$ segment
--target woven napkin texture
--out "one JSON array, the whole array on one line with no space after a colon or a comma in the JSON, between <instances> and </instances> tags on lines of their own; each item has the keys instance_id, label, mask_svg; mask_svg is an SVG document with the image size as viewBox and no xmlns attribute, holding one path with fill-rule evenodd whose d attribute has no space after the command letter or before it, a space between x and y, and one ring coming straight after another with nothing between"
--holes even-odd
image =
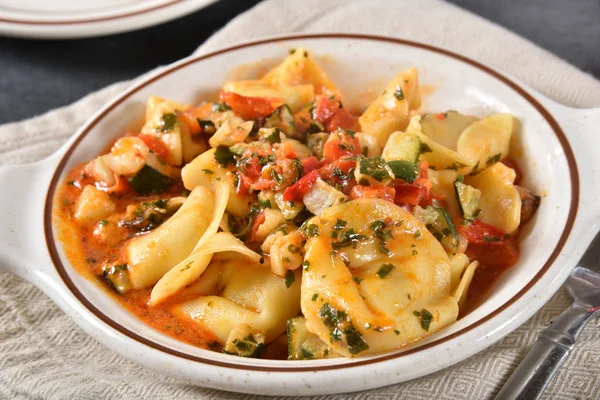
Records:
<instances>
[{"instance_id":1,"label":"woven napkin texture","mask_svg":"<svg viewBox=\"0 0 600 400\"><path fill-rule=\"evenodd\" d=\"M199 53L258 37L295 32L352 32L393 36L437 45L487 63L519 78L558 102L575 107L600 107L600 82L533 44L502 28L449 4L436 0L413 1L401 0L272 0L264 2L233 20L198 49ZM26 282L6 273L0 273L0 398L13 399L168 399L242 399L260 397L200 388L152 372L129 361L106 349L82 331L40 291ZM335 399L357 399L366 397L376 399L485 399L492 398L535 340L538 332L569 305L570 299L563 288L529 321L496 345L450 368L416 380L361 393L328 396ZM73 104L26 121L0 126L0 165L23 163L38 160L52 153L94 112L132 82L121 82L94 93ZM548 399L600 399L600 319L594 319L584 330L571 356L559 371L543 396Z\"/></svg>"}]
</instances>

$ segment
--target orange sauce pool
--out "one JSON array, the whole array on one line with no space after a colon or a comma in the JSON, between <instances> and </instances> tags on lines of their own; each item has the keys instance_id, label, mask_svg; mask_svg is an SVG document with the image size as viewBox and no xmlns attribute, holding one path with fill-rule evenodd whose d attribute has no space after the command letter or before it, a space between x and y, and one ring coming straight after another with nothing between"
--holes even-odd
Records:
<instances>
[{"instance_id":1,"label":"orange sauce pool","mask_svg":"<svg viewBox=\"0 0 600 400\"><path fill-rule=\"evenodd\" d=\"M102 275L103 262L118 263L121 258L121 253L125 242L133 236L130 231L125 228L113 230L109 244L98 240L94 234L95 224L89 226L77 223L73 217L75 204L85 184L94 183L84 174L82 165L70 171L66 183L61 184L55 203L55 214L59 219L64 229L59 230L59 237L74 268L86 278L97 281L119 303L151 327L169 336L195 346L208 349L221 349L215 337L191 321L177 316L172 310L173 305L191 299L189 294L176 295L161 304L149 307L151 288L132 290L120 295L109 288ZM129 204L177 196L185 192L182 183L178 182L160 196L141 196L133 192L128 192L120 197L111 196L116 206L115 214L122 214ZM110 220L109 224L117 222Z\"/></svg>"}]
</instances>

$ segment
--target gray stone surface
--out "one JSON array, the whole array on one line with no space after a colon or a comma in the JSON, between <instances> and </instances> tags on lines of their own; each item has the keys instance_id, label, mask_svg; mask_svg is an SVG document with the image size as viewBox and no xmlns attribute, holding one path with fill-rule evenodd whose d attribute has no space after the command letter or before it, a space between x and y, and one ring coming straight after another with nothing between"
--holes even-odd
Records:
<instances>
[{"instance_id":1,"label":"gray stone surface","mask_svg":"<svg viewBox=\"0 0 600 400\"><path fill-rule=\"evenodd\" d=\"M0 37L0 123L22 120L70 103L87 94L114 82L131 78L162 64L167 64L188 55L216 30L239 13L251 7L261 0L222 0L209 7L175 21L139 31L99 38L61 41L27 40ZM582 69L600 78L600 0L544 0L530 1L508 0L450 0L451 2L508 28L567 60Z\"/></svg>"}]
</instances>

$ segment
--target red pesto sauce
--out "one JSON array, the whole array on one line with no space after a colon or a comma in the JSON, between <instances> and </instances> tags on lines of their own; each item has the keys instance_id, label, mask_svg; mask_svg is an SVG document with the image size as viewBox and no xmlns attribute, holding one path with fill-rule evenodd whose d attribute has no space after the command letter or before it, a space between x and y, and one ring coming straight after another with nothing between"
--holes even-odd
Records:
<instances>
[{"instance_id":1,"label":"red pesto sauce","mask_svg":"<svg viewBox=\"0 0 600 400\"><path fill-rule=\"evenodd\" d=\"M72 265L82 275L98 281L116 301L151 327L167 335L195 346L207 349L221 349L214 336L186 318L180 318L171 310L174 305L197 297L197 294L177 294L158 305L152 307L148 305L152 288L132 290L120 295L110 290L103 280L102 273L103 260L114 264L125 263L122 255L124 244L134 235L126 228L117 228L109 243L101 242L93 233L96 223L84 224L78 223L73 217L77 200L85 184L94 184L93 180L83 177L83 164L71 170L65 182L60 185L54 214L59 217L64 226L76 234L68 235L59 233L60 239ZM506 268L490 267L482 264L477 268L468 292L466 308L459 317L466 315L481 303L494 283ZM131 190L120 196L110 196L116 205L115 216L122 214L128 205L178 196L184 191L183 183L179 180L168 190L160 195L141 196ZM286 359L287 349L283 348L280 341L275 341L272 346L267 346L262 358ZM108 218L116 226L117 220L112 220Z\"/></svg>"}]
</instances>

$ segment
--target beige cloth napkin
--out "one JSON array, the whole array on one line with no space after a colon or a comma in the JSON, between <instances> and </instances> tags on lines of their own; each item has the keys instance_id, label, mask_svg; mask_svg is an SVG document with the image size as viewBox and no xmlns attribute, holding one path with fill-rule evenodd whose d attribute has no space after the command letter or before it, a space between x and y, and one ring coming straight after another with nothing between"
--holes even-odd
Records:
<instances>
[{"instance_id":1,"label":"beige cloth napkin","mask_svg":"<svg viewBox=\"0 0 600 400\"><path fill-rule=\"evenodd\" d=\"M556 101L575 107L600 107L600 82L518 36L485 20L439 0L410 1L406 0L270 0L237 17L198 49L199 53L257 37L292 32L355 32L386 35L415 40L447 48L487 63L519 78ZM9 274L0 273L0 398L13 399L32 398L55 399L166 399L253 398L257 397L199 388L156 374L109 351L84 333L37 288ZM371 391L367 395L375 398L430 399L491 399L534 341L540 329L548 325L570 302L569 296L562 290L528 322L496 345L450 368L416 380ZM132 82L122 82L96 92L71 105L22 122L0 126L0 165L35 161L52 153L96 110ZM600 399L600 319L595 319L584 331L573 353L545 392L545 399ZM352 395L338 395L331 398L364 398L365 392Z\"/></svg>"}]
</instances>

